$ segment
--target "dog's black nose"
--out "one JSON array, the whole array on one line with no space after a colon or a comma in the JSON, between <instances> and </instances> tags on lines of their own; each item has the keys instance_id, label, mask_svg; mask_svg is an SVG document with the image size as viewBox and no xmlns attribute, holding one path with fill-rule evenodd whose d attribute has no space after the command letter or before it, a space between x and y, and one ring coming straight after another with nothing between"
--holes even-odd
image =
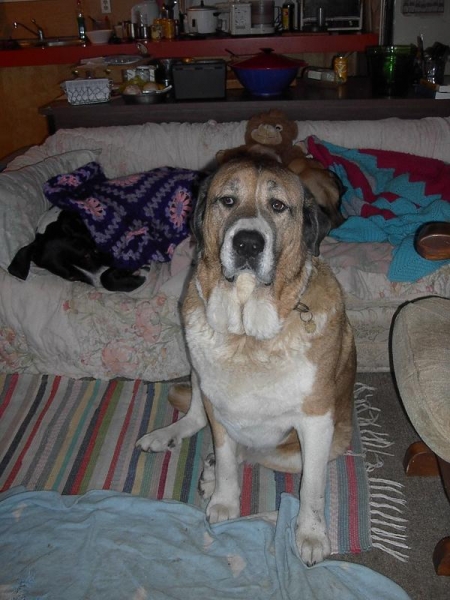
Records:
<instances>
[{"instance_id":1,"label":"dog's black nose","mask_svg":"<svg viewBox=\"0 0 450 600\"><path fill-rule=\"evenodd\" d=\"M233 248L238 255L245 258L254 258L262 252L264 248L265 242L262 234L254 230L240 230L235 235L233 239Z\"/></svg>"}]
</instances>

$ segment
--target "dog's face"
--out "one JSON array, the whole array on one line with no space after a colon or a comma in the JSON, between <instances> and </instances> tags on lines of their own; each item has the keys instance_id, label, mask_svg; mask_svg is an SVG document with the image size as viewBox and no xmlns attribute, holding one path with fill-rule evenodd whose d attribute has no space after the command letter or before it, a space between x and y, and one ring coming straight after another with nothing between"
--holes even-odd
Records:
<instances>
[{"instance_id":1,"label":"dog's face","mask_svg":"<svg viewBox=\"0 0 450 600\"><path fill-rule=\"evenodd\" d=\"M204 183L200 193L194 218L194 231L203 260L211 264L220 263L223 276L231 282L242 272L251 272L261 284L272 284L276 272L282 272L288 279L296 276L309 254L317 255L319 243L328 230L329 223L305 190L299 177L283 166L277 161L265 156L251 156L232 160L226 163Z\"/></svg>"}]
</instances>

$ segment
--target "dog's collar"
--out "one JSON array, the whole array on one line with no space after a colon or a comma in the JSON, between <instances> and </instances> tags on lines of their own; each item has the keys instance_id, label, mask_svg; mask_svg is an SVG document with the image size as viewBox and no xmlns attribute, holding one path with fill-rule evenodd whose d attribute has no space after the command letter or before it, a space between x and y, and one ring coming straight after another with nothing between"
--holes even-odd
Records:
<instances>
[{"instance_id":1,"label":"dog's collar","mask_svg":"<svg viewBox=\"0 0 450 600\"><path fill-rule=\"evenodd\" d=\"M315 332L316 328L316 324L314 320L314 316L312 312L308 306L302 302L299 301L293 309L300 313L300 318L304 324L306 332L311 334Z\"/></svg>"}]
</instances>

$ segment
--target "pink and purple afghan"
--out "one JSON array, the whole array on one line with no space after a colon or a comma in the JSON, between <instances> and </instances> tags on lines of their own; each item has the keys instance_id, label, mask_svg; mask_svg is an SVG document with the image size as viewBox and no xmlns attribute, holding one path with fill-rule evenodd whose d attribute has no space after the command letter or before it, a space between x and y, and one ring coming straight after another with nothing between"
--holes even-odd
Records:
<instances>
[{"instance_id":1,"label":"pink and purple afghan","mask_svg":"<svg viewBox=\"0 0 450 600\"><path fill-rule=\"evenodd\" d=\"M201 172L165 166L147 172L134 174L115 179L107 179L100 165L96 162L91 162L77 170L51 178L44 186L44 194L51 203L57 207L78 213L89 230L96 244L101 250L111 253L116 267L135 270L153 261L165 262L170 260L175 247L189 235L189 219L195 203L197 186L201 177Z\"/></svg>"}]
</instances>

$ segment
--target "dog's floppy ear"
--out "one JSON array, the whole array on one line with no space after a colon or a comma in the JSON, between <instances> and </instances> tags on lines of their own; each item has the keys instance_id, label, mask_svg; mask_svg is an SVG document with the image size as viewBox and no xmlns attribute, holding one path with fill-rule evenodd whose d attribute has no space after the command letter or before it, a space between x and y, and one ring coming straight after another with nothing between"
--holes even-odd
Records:
<instances>
[{"instance_id":1,"label":"dog's floppy ear","mask_svg":"<svg viewBox=\"0 0 450 600\"><path fill-rule=\"evenodd\" d=\"M213 175L212 173L200 183L198 190L197 199L194 211L193 217L191 220L191 227L192 233L196 241L198 251L200 252L204 249L203 223L206 206L206 201L209 188Z\"/></svg>"},{"instance_id":2,"label":"dog's floppy ear","mask_svg":"<svg viewBox=\"0 0 450 600\"><path fill-rule=\"evenodd\" d=\"M324 237L327 235L331 228L330 221L326 214L321 210L314 198L306 188L305 191L305 197L303 207L303 239L309 252L318 257L320 253L320 244Z\"/></svg>"},{"instance_id":3,"label":"dog's floppy ear","mask_svg":"<svg viewBox=\"0 0 450 600\"><path fill-rule=\"evenodd\" d=\"M30 268L33 255L36 245L36 241L33 241L32 243L20 249L16 254L12 261L8 267L8 272L12 275L22 280L26 280L29 273Z\"/></svg>"}]
</instances>

